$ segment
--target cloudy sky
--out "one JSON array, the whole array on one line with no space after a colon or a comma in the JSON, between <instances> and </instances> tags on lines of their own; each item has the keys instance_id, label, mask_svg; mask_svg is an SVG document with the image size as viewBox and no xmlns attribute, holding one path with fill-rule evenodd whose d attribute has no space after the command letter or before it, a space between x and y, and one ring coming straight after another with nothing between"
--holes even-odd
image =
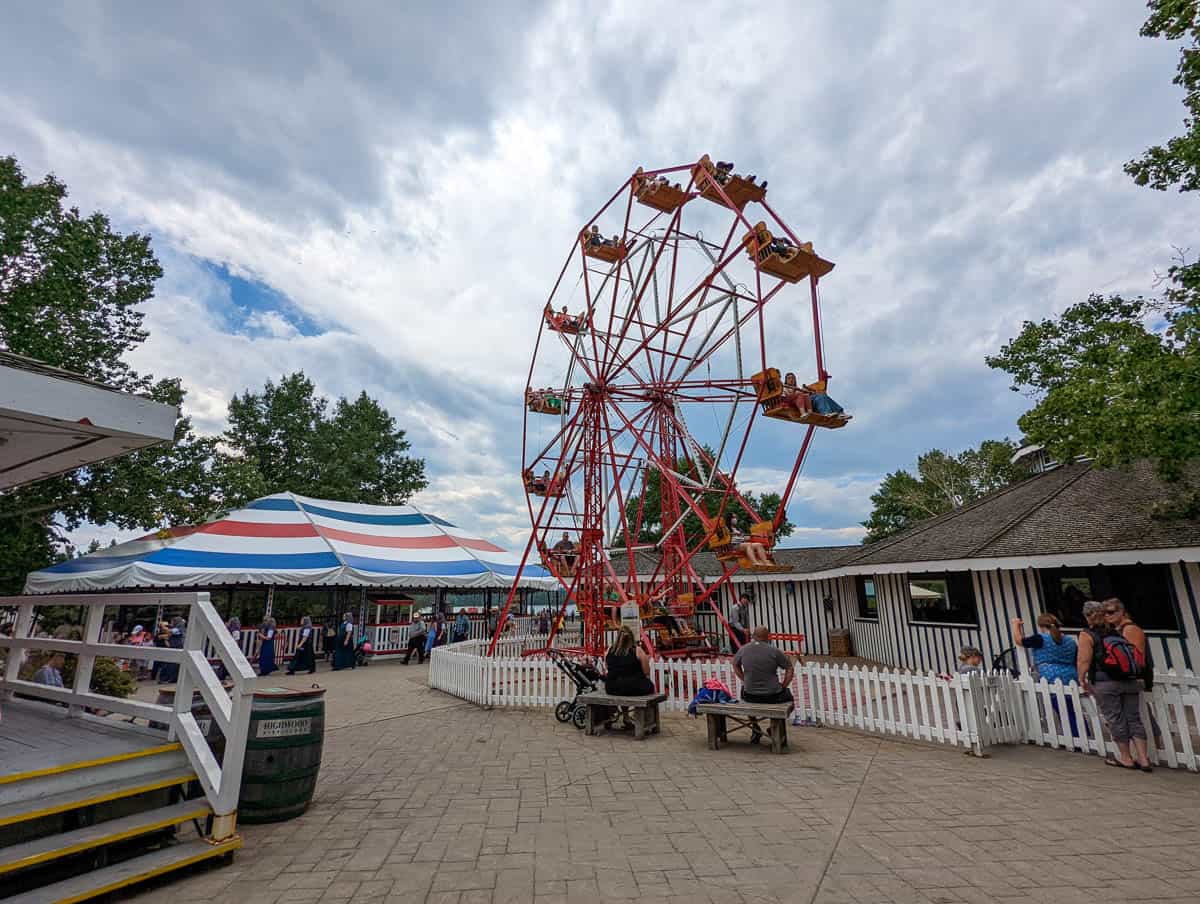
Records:
<instances>
[{"instance_id":1,"label":"cloudy sky","mask_svg":"<svg viewBox=\"0 0 1200 904\"><path fill-rule=\"evenodd\" d=\"M880 477L934 446L955 451L987 438L1013 436L1027 402L982 360L1030 319L1053 315L1091 292L1149 292L1194 218L1185 198L1135 188L1120 167L1143 148L1178 132L1182 109L1172 78L1177 49L1136 35L1145 11L1137 2L776 4L748 19L745 5L608 3L598 6L520 3L70 4L48 1L9 8L0 37L0 153L14 153L32 179L52 170L71 187L74 204L107 212L121 228L150 231L166 274L147 312L151 338L135 355L138 368L185 379L193 420L202 431L220 432L230 395L302 367L326 395L368 392L388 406L428 464L432 484L417 502L512 547L524 542L528 524L519 487L521 394L543 303L579 228L637 166L664 167L711 154L770 180L772 207L838 266L821 285L833 393L856 417L849 429L819 436L789 514L800 526L792 545L856 542ZM741 479L758 490L782 484L794 454L794 434L770 429L752 444Z\"/></svg>"}]
</instances>

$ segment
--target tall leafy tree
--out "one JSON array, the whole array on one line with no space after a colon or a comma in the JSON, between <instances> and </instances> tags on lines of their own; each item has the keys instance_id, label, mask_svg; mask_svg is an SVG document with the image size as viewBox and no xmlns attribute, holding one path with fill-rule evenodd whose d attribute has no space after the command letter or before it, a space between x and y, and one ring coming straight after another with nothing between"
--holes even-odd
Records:
<instances>
[{"instance_id":1,"label":"tall leafy tree","mask_svg":"<svg viewBox=\"0 0 1200 904\"><path fill-rule=\"evenodd\" d=\"M140 305L152 297L155 283L162 273L147 236L136 233L124 235L113 230L107 217L98 212L84 217L77 208L66 206L67 188L51 174L38 183L28 182L14 157L0 157L0 338L7 349L123 389L145 389L150 383L131 369L122 356L146 338Z\"/></svg>"},{"instance_id":2,"label":"tall leafy tree","mask_svg":"<svg viewBox=\"0 0 1200 904\"><path fill-rule=\"evenodd\" d=\"M1095 295L1069 309L1059 318L1026 323L1020 334L987 359L988 364L1011 375L1014 389L1028 390L1037 402L1018 422L1029 442L1042 444L1053 458L1067 462L1078 456L1093 457L1102 466L1124 466L1139 458L1154 459L1162 476L1176 481L1185 473L1184 462L1200 454L1200 347L1171 328L1154 328L1146 323L1155 312L1144 298L1128 299Z\"/></svg>"},{"instance_id":3,"label":"tall leafy tree","mask_svg":"<svg viewBox=\"0 0 1200 904\"><path fill-rule=\"evenodd\" d=\"M875 542L913 526L924 520L953 510L1024 477L1024 470L1010 462L1017 445L1006 439L985 441L978 447L953 455L940 450L932 450L918 457L915 475L905 470L898 470L887 475L871 498L874 510L863 524L868 530L864 543Z\"/></svg>"},{"instance_id":4,"label":"tall leafy tree","mask_svg":"<svg viewBox=\"0 0 1200 904\"><path fill-rule=\"evenodd\" d=\"M14 157L0 158L0 342L7 351L29 356L107 384L179 407L185 394L177 380L159 380L134 372L123 356L146 338L140 305L150 300L161 269L145 235L117 233L102 213L83 216L77 208L66 206L67 188L51 175L40 182L29 182ZM51 563L65 545L64 532L86 521L149 529L163 524L201 520L220 503L211 468L214 441L195 436L187 418L177 420L174 445L154 448L37 483L0 497L0 584L4 592L20 592L26 573Z\"/></svg>"},{"instance_id":5,"label":"tall leafy tree","mask_svg":"<svg viewBox=\"0 0 1200 904\"><path fill-rule=\"evenodd\" d=\"M406 455L411 445L386 409L364 392L352 400L341 398L332 405L316 392L313 382L301 371L267 383L261 392L245 392L230 401L229 424L224 439L227 450L217 465L229 503L234 504L266 494L287 491L315 497L376 504L401 504L427 485L423 460Z\"/></svg>"}]
</instances>

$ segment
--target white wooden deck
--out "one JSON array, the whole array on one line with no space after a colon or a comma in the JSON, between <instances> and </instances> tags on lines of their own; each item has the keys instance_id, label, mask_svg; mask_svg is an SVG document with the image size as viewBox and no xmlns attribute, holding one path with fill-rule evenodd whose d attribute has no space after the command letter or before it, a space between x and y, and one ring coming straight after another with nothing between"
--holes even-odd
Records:
<instances>
[{"instance_id":1,"label":"white wooden deck","mask_svg":"<svg viewBox=\"0 0 1200 904\"><path fill-rule=\"evenodd\" d=\"M103 718L85 715L68 719L66 708L24 700L10 700L0 705L0 783L8 776L60 767L75 763L112 757L160 746L166 743L166 734L130 724L119 717Z\"/></svg>"}]
</instances>

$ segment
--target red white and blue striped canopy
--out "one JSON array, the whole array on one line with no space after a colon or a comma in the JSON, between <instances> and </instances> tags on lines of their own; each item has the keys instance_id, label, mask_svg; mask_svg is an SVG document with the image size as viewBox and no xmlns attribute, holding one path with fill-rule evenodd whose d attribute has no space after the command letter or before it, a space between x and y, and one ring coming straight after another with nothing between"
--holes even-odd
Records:
<instances>
[{"instance_id":1,"label":"red white and blue striped canopy","mask_svg":"<svg viewBox=\"0 0 1200 904\"><path fill-rule=\"evenodd\" d=\"M189 532L160 532L28 574L27 593L64 593L139 587L169 587L244 584L429 588L508 588L518 574L519 558L491 542L476 537L445 520L410 506L381 506L320 500L286 493L260 498L238 511ZM528 564L521 576L522 586L552 590L558 584L540 565Z\"/></svg>"}]
</instances>

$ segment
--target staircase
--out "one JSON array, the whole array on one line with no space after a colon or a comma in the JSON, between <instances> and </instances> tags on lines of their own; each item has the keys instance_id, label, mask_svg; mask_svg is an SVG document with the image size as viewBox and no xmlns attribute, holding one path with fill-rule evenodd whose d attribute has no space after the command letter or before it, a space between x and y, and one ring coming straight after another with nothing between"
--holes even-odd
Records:
<instances>
[{"instance_id":1,"label":"staircase","mask_svg":"<svg viewBox=\"0 0 1200 904\"><path fill-rule=\"evenodd\" d=\"M240 845L240 837L214 845L206 837L211 808L199 791L196 776L179 743L158 743L137 751L78 761L44 769L0 776L0 899L15 897L31 904L84 901L203 861L229 857ZM7 715L20 703L8 706Z\"/></svg>"},{"instance_id":2,"label":"staircase","mask_svg":"<svg viewBox=\"0 0 1200 904\"><path fill-rule=\"evenodd\" d=\"M123 649L98 642L99 612L123 597L68 596L67 600L90 608L84 641L29 637L32 604L28 598L0 598L0 604L20 601L21 612L14 638L0 637L0 651L10 654L0 682L0 898L26 904L86 901L206 863L229 862L243 840L234 832L253 674L241 653L232 646L205 594L176 594L192 605L186 649L156 652L156 656L181 663L174 706L102 696L86 688L95 655L120 655ZM17 677L18 650L48 648L74 652L78 657L75 688L51 688ZM226 743L218 762L190 709L194 689L199 691ZM223 690L202 647L208 642L235 682L231 693ZM103 709L109 717L88 714Z\"/></svg>"}]
</instances>

